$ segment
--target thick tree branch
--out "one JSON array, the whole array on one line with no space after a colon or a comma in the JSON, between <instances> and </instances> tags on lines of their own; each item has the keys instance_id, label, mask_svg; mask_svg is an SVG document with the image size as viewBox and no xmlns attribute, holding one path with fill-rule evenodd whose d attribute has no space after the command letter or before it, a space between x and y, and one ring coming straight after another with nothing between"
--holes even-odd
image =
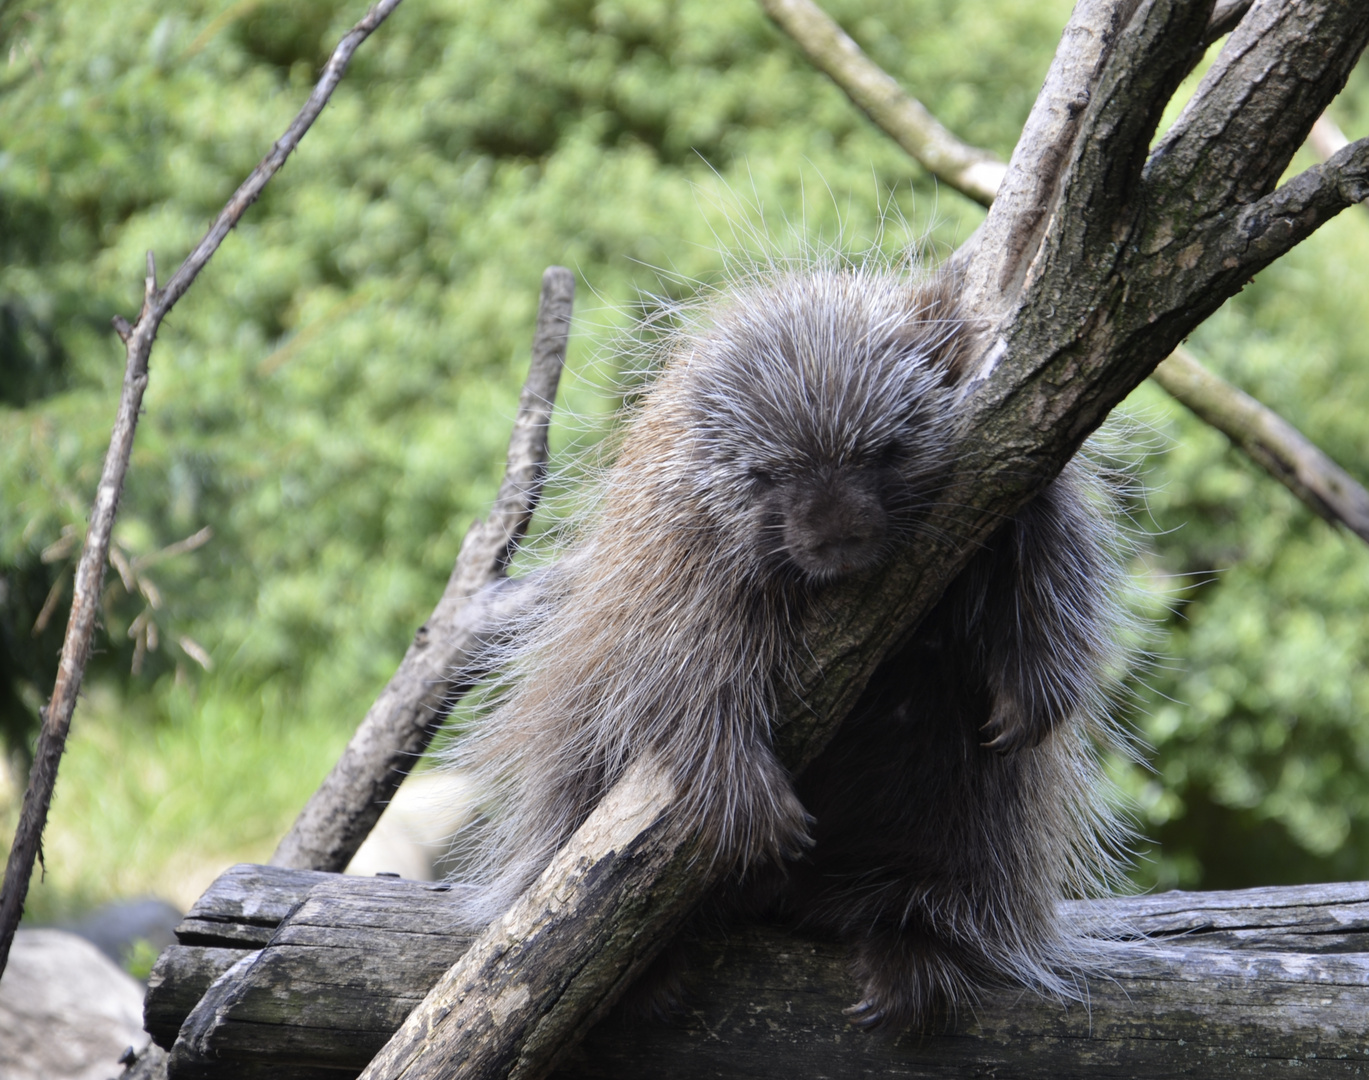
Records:
<instances>
[{"instance_id":1,"label":"thick tree branch","mask_svg":"<svg viewBox=\"0 0 1369 1080\"><path fill-rule=\"evenodd\" d=\"M960 142L853 42L825 12L810 0L761 0L762 7L817 68L830 77L873 121L931 173L987 207L992 204L1006 166L989 153ZM1215 426L1319 515L1342 523L1369 541L1360 507L1369 502L1369 494L1289 423L1206 369L1187 350L1176 350L1172 360L1163 362L1153 374L1158 383L1201 418ZM1202 40L1205 45L1230 32L1249 8L1251 0L1222 0L1214 11ZM1314 125L1309 142L1323 159L1333 156L1349 142L1324 114Z\"/></svg>"},{"instance_id":2,"label":"thick tree branch","mask_svg":"<svg viewBox=\"0 0 1369 1080\"><path fill-rule=\"evenodd\" d=\"M1270 194L1247 202L1235 202L1178 234L1169 233L1169 221L1162 217L1157 228L1149 218L1139 232L1142 238L1128 247L1119 277L1125 289L1144 300L1130 304L1117 321L1119 333L1150 336L1153 328L1182 336L1194 325L1241 289L1250 278L1312 234L1318 228L1347 207L1369 196L1369 143L1369 139L1350 144L1325 163L1306 170ZM1369 29L1369 10L1362 16Z\"/></svg>"},{"instance_id":3,"label":"thick tree branch","mask_svg":"<svg viewBox=\"0 0 1369 1080\"><path fill-rule=\"evenodd\" d=\"M1308 138L1307 144L1320 161L1325 162L1347 146L1350 141L1336 123L1330 118L1329 113L1323 113L1314 124ZM1369 200L1358 203L1362 208L1369 212Z\"/></svg>"},{"instance_id":4,"label":"thick tree branch","mask_svg":"<svg viewBox=\"0 0 1369 1080\"><path fill-rule=\"evenodd\" d=\"M547 462L547 435L567 345L575 279L565 267L550 267L544 274L529 375L522 391L508 451L508 466L489 518L471 525L443 594L433 612L419 630L394 676L370 709L337 763L311 798L273 856L272 865L315 870L343 870L378 819L384 807L447 716L462 683L478 675L478 657L491 638L536 591L536 581L502 579L539 500Z\"/></svg>"},{"instance_id":5,"label":"thick tree branch","mask_svg":"<svg viewBox=\"0 0 1369 1080\"><path fill-rule=\"evenodd\" d=\"M74 596L53 694L44 712L33 765L0 896L0 969L2 973L27 894L34 860L38 855L56 776L91 647L111 533L127 469L143 395L147 384L149 355L161 321L190 286L232 228L282 165L327 103L357 47L393 10L401 0L381 0L339 43L309 99L281 139L234 194L207 233L163 288L158 289L152 254L148 253L143 306L135 325L116 317L114 327L126 346L126 370L117 415L75 577Z\"/></svg>"},{"instance_id":6,"label":"thick tree branch","mask_svg":"<svg viewBox=\"0 0 1369 1080\"><path fill-rule=\"evenodd\" d=\"M1053 214L1051 235L1038 244L1018 295L1005 298L993 288L1002 278L1002 256L989 241L1002 202L995 202L968 278L975 305L1002 305L995 329L988 331L987 374L1003 356L1014 355L1017 363L1039 364L1038 376L1060 384L1082 365L1090 367L1109 355L1107 384L1083 391L1099 399L1083 403L1070 392L1060 395L1057 436L1068 453L1102 418L1113 395L1130 389L1199 322L1242 286L1246 277L1218 265L1219 273L1195 273L1190 258L1202 263L1205 248L1240 243L1239 222L1259 223L1261 218L1246 219L1234 187L1225 188L1229 203L1202 213L1214 222L1204 250L1186 255L1163 216L1186 200L1177 187L1163 187L1153 159L1144 171L1142 184L1112 175L1122 169L1098 149L1123 132L1117 150L1125 154L1131 141L1114 117L1131 87L1142 111L1151 111L1160 82L1126 76L1126 60L1151 51L1160 62L1166 49L1152 33L1119 34L1119 44L1092 86L1078 73L1078 90L1090 97ZM1305 18L1280 21L1257 42L1265 72L1295 60L1304 65L1304 77L1339 87L1344 78L1346 37L1361 48L1369 31L1369 8L1326 0L1310 0L1296 6ZM1270 230L1246 264L1249 273L1292 245L1325 217L1320 213L1306 220L1306 228ZM1267 148L1268 132L1249 133L1262 158L1287 161L1316 116L1308 116L1305 126L1279 126L1280 148ZM1327 180L1312 195L1298 188L1292 202L1321 210L1332 198L1326 190L1338 186ZM1259 0L1225 47L1230 50L1261 6ZM1309 45L1306 34L1333 36L1325 49ZM1046 155L1057 151L1060 139L1047 127ZM1140 5L1132 23L1149 8L1162 15L1171 4ZM1035 112L1050 112L1061 92L1040 102ZM1030 161L1031 143L1025 134L1016 154ZM1308 92L1307 100L1323 103L1328 94ZM1005 226L1003 235L1022 235L1017 226ZM1246 101L1255 99L1260 88L1251 88ZM1316 15L1334 9L1336 17Z\"/></svg>"},{"instance_id":7,"label":"thick tree branch","mask_svg":"<svg viewBox=\"0 0 1369 1080\"><path fill-rule=\"evenodd\" d=\"M1126 197L1135 180L1134 164L1145 152L1159 116L1207 26L1210 3L1174 0L1080 0L1068 23L1041 92L1023 130L1003 184L988 217L967 286L974 295L1009 302L1017 295L1048 234L1054 214L1071 226L1070 253L1095 234L1081 215L1091 212L1096 224L1104 207L1086 204ZM1080 170L1080 160L1087 160L1095 168Z\"/></svg>"},{"instance_id":8,"label":"thick tree branch","mask_svg":"<svg viewBox=\"0 0 1369 1080\"><path fill-rule=\"evenodd\" d=\"M1369 199L1369 137L1349 144L1324 163L1307 169L1270 194L1239 211L1232 227L1224 231L1222 248L1218 250L1223 271L1245 277L1263 268L1305 239L1320 226L1348 207Z\"/></svg>"},{"instance_id":9,"label":"thick tree branch","mask_svg":"<svg viewBox=\"0 0 1369 1080\"><path fill-rule=\"evenodd\" d=\"M1036 192L1054 196L1003 215L1001 200L990 209L980 253L991 253L990 237L1002 232L1010 261L979 257L986 270L972 272L971 288L977 297L994 297L998 304L1018 304L1054 321L1060 339L1077 332L1090 318L1100 297L1089 285L1108 283L1123 249L1118 230L1128 231L1136 215L1141 171L1162 111L1190 66L1208 21L1210 6L1203 0L1143 0L1137 5L1114 0L1085 0L1076 9L1046 85L1015 152L1009 172L1043 155L1048 163ZM1032 142L1033 126L1045 126L1046 144Z\"/></svg>"},{"instance_id":10,"label":"thick tree branch","mask_svg":"<svg viewBox=\"0 0 1369 1080\"><path fill-rule=\"evenodd\" d=\"M1358 1052L1369 1031L1369 883L1353 883L1215 893L1176 893L1067 903L1066 919L1105 938L1087 982L1087 1006L1068 1008L1010 987L988 990L936 1032L898 1040L849 1030L840 1012L853 990L846 950L838 942L807 937L775 926L733 927L694 943L689 1013L670 1024L600 1023L557 1077L590 1078L844 1076L914 1077L987 1075L1071 1078L1190 1075L1197 1059L1203 1078L1265 1076L1291 1067L1305 1079L1345 1075L1345 1055ZM238 865L215 882L176 930L180 943L165 952L150 977L146 1025L161 1046L175 1045L176 1078L252 1080L256 1078L354 1076L412 1011L418 999L468 946L449 892L430 883L295 872ZM1114 942L1108 932L1119 927L1143 941Z\"/></svg>"},{"instance_id":11,"label":"thick tree branch","mask_svg":"<svg viewBox=\"0 0 1369 1080\"><path fill-rule=\"evenodd\" d=\"M1157 243L1182 242L1191 228L1231 206L1248 204L1271 192L1318 117L1343 86L1369 35L1364 4L1319 2L1288 4L1281 0L1257 0L1233 32L1182 113L1156 147L1146 171L1146 182L1154 197L1145 243L1150 251L1159 250Z\"/></svg>"},{"instance_id":12,"label":"thick tree branch","mask_svg":"<svg viewBox=\"0 0 1369 1080\"><path fill-rule=\"evenodd\" d=\"M465 1080L532 1080L543 1076L585 1034L650 961L713 880L713 869L701 861L691 833L666 813L675 796L669 777L646 758L628 771L534 885L464 953L362 1073L362 1080L433 1080L458 1075Z\"/></svg>"}]
</instances>

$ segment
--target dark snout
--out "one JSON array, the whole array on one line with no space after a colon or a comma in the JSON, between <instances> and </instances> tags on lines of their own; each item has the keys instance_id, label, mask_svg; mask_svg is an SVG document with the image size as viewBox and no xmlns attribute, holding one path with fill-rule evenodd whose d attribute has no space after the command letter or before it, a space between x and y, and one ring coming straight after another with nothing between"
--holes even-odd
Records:
<instances>
[{"instance_id":1,"label":"dark snout","mask_svg":"<svg viewBox=\"0 0 1369 1080\"><path fill-rule=\"evenodd\" d=\"M874 478L869 470L835 469L820 476L793 481L786 494L788 505L783 521L783 538L788 557L805 573L818 579L829 579L871 567L879 561L885 551L890 522Z\"/></svg>"}]
</instances>

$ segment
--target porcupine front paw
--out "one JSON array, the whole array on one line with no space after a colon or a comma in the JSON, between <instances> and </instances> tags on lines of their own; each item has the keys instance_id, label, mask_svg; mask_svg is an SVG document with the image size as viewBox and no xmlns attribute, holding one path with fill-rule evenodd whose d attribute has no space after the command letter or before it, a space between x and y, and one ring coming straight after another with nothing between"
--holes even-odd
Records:
<instances>
[{"instance_id":1,"label":"porcupine front paw","mask_svg":"<svg viewBox=\"0 0 1369 1080\"><path fill-rule=\"evenodd\" d=\"M810 829L813 820L797 796L788 773L774 758L759 761L742 791L734 793L737 797L733 803L730 835L736 865L742 869L800 859L813 845Z\"/></svg>"},{"instance_id":2,"label":"porcupine front paw","mask_svg":"<svg viewBox=\"0 0 1369 1080\"><path fill-rule=\"evenodd\" d=\"M758 782L753 790L753 833L751 839L751 856L748 861L781 861L802 858L813 845L810 829L813 819L799 799L789 773L773 757L760 766Z\"/></svg>"},{"instance_id":3,"label":"porcupine front paw","mask_svg":"<svg viewBox=\"0 0 1369 1080\"><path fill-rule=\"evenodd\" d=\"M813 820L789 784L783 790L776 818L772 846L773 854L782 860L795 860L804 856L814 843L810 830Z\"/></svg>"},{"instance_id":4,"label":"porcupine front paw","mask_svg":"<svg viewBox=\"0 0 1369 1080\"><path fill-rule=\"evenodd\" d=\"M800 801L788 774L767 750L766 754L737 760L739 766L686 790L680 802L686 807L697 807L704 845L727 865L739 871L799 858L813 846L809 830L812 819Z\"/></svg>"},{"instance_id":5,"label":"porcupine front paw","mask_svg":"<svg viewBox=\"0 0 1369 1080\"><path fill-rule=\"evenodd\" d=\"M1001 692L995 696L989 718L979 729L982 747L1004 755L1009 755L1039 745L1051 728L1050 722L1043 716L1034 716L1032 710L1015 695Z\"/></svg>"}]
</instances>

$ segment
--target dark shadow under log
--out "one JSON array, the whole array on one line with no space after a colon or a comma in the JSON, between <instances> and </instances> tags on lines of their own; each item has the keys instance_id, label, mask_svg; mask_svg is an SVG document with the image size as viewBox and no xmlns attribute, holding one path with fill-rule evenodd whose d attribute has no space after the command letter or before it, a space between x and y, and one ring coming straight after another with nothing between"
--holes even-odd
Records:
<instances>
[{"instance_id":1,"label":"dark shadow under log","mask_svg":"<svg viewBox=\"0 0 1369 1080\"><path fill-rule=\"evenodd\" d=\"M1076 919L1145 936L1104 946L1109 958L1081 989L1083 1000L1063 1005L1016 988L988 992L935 1035L870 1036L847 1027L841 1010L855 998L843 948L835 942L800 937L773 926L749 926L697 943L692 978L693 1010L675 1025L639 1023L614 1014L599 1024L556 1075L563 1078L884 1076L891 1077L1208 1077L1357 1075L1369 1061L1369 882L1218 893L1177 893L1072 904ZM170 1077L342 1078L357 1075L470 941L453 931L446 886L240 865L223 876L194 907L153 973L147 1003L147 1029L172 1052Z\"/></svg>"}]
</instances>

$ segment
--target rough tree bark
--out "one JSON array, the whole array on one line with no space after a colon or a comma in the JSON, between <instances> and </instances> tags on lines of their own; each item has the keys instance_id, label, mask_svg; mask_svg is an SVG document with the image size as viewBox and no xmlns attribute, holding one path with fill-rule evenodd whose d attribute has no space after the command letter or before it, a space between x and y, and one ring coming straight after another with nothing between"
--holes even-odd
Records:
<instances>
[{"instance_id":1,"label":"rough tree bark","mask_svg":"<svg viewBox=\"0 0 1369 1080\"><path fill-rule=\"evenodd\" d=\"M1369 882L1213 893L1178 893L1071 903L1066 916L1078 923L1148 938L1144 944L1106 942L1082 1000L1065 1006L1011 987L988 991L930 1034L892 1038L850 1030L841 1013L855 992L842 944L760 925L711 935L692 948L691 1010L675 1024L607 1021L594 1030L557 1078L849 1076L938 1077L981 1075L1089 1080L1100 1075L1167 1077L1201 1071L1202 1077L1340 1076L1353 1069L1369 1039ZM471 939L457 932L450 889L440 884L312 873L243 865L226 872L196 904L152 973L145 1023L163 1048L175 1044L171 1080L343 1080L356 1075Z\"/></svg>"},{"instance_id":2,"label":"rough tree bark","mask_svg":"<svg viewBox=\"0 0 1369 1080\"><path fill-rule=\"evenodd\" d=\"M965 307L979 329L980 357L947 501L962 507L951 539L903 553L877 574L831 589L809 623L810 664L799 685L785 691L775 742L783 761L798 770L820 750L883 656L903 638L999 520L1050 480L1117 403L1196 326L1252 276L1342 209L1369 194L1369 140L1361 140L1276 190L1278 178L1316 119L1341 86L1369 36L1369 6L1341 0L1255 0L1178 122L1152 152L1150 145L1162 110L1210 33L1212 0L1080 0L974 251L963 258ZM696 859L692 838L659 812L671 802L669 785L646 764L621 784L545 874L440 981L363 1075L367 1077L543 1077L650 958L708 881L708 863ZM550 949L557 969L529 970ZM605 821L610 802L621 807L618 821ZM615 827L642 828L629 839Z\"/></svg>"},{"instance_id":3,"label":"rough tree bark","mask_svg":"<svg viewBox=\"0 0 1369 1080\"><path fill-rule=\"evenodd\" d=\"M763 9L817 68L828 76L867 116L931 174L982 205L991 206L1008 167L989 152L961 142L865 54L838 24L810 0L759 0ZM1200 418L1224 433L1240 449L1327 522L1343 525L1369 543L1369 492L1281 416L1206 369L1191 352L1182 346L1153 370L1153 379ZM1214 10L1201 43L1206 47L1230 31L1249 8L1250 0L1223 0ZM1324 113L1313 127L1307 142L1324 162L1349 142Z\"/></svg>"}]
</instances>

